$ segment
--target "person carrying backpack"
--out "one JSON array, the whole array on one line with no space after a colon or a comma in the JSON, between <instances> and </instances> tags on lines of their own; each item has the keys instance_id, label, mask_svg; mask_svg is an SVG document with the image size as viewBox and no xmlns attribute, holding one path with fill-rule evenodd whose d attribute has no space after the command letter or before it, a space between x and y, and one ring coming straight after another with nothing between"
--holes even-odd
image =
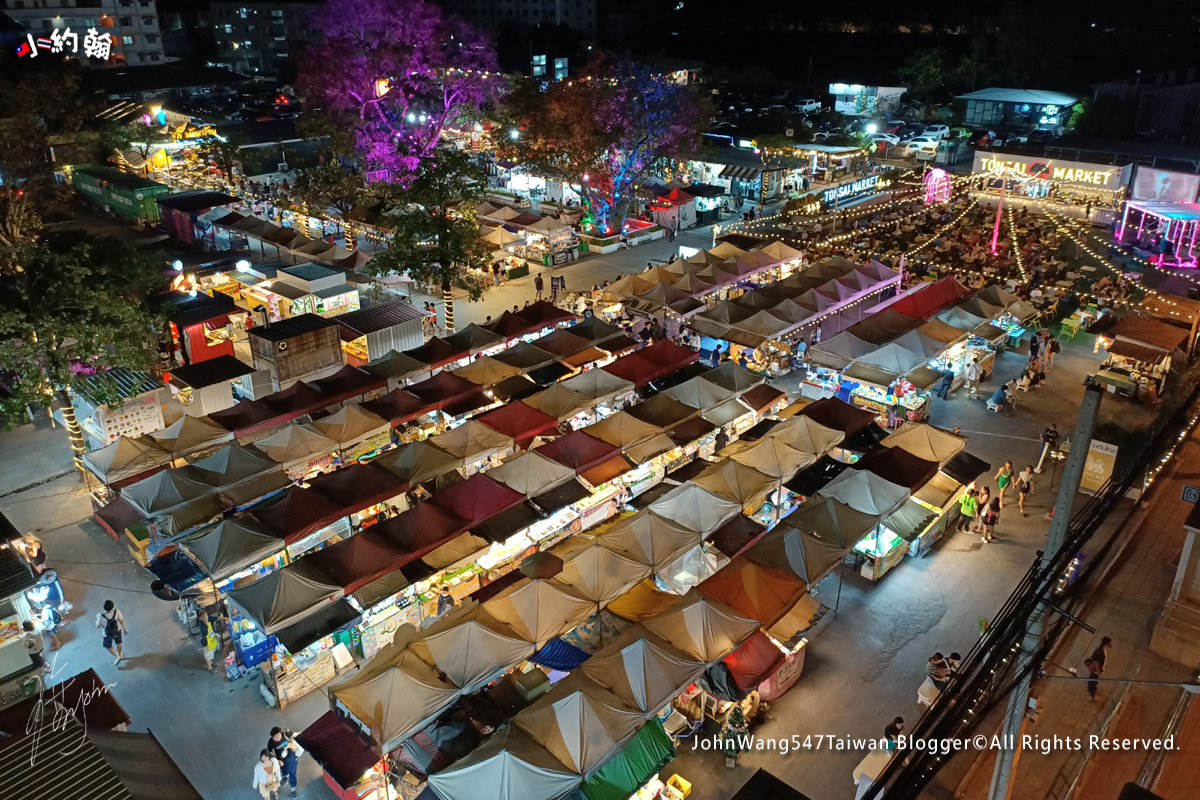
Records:
<instances>
[{"instance_id":1,"label":"person carrying backpack","mask_svg":"<svg viewBox=\"0 0 1200 800\"><path fill-rule=\"evenodd\" d=\"M96 627L103 630L103 645L115 658L114 665L119 665L124 658L123 651L123 634L129 634L123 616L112 600L106 600L103 606L104 610L97 615L96 622Z\"/></svg>"}]
</instances>

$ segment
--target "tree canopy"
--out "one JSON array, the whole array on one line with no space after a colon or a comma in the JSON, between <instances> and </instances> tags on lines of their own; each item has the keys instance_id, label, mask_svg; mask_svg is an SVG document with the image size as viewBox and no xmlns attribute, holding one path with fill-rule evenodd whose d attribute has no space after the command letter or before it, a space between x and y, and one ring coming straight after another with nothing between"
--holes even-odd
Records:
<instances>
[{"instance_id":1,"label":"tree canopy","mask_svg":"<svg viewBox=\"0 0 1200 800\"><path fill-rule=\"evenodd\" d=\"M470 275L469 268L482 269L488 264L490 249L480 240L475 208L481 197L485 179L481 170L460 150L440 149L434 157L421 162L419 171L403 196L410 206L406 213L396 216L391 226L394 232L388 249L379 252L367 263L367 269L375 275L402 274L406 272L417 282L439 286L445 291L455 285L465 287L475 301L482 295L483 284Z\"/></svg>"},{"instance_id":2,"label":"tree canopy","mask_svg":"<svg viewBox=\"0 0 1200 800\"><path fill-rule=\"evenodd\" d=\"M118 366L138 371L151 369L157 361L156 331L161 330L163 316L150 306L150 296L165 285L162 264L121 242L79 231L45 234L36 241L2 248L14 269L0 276L0 363L5 369L8 395L0 397L0 408L11 422L23 420L26 406L48 407L55 396L78 384L90 374Z\"/></svg>"},{"instance_id":3,"label":"tree canopy","mask_svg":"<svg viewBox=\"0 0 1200 800\"><path fill-rule=\"evenodd\" d=\"M390 181L404 184L416 174L421 161L432 156L445 129L468 123L500 84L494 50L489 40L461 19L443 13L439 7L423 0L347 0L326 5L314 18L314 26L323 32L323 43L308 48L299 81L309 107L321 109L344 130L352 134L368 171L387 170Z\"/></svg>"},{"instance_id":4,"label":"tree canopy","mask_svg":"<svg viewBox=\"0 0 1200 800\"><path fill-rule=\"evenodd\" d=\"M503 134L498 138L498 149L544 174L577 186L598 233L610 233L624 220L635 197L634 187L653 173L659 159L688 158L700 147L700 136L713 114L707 99L640 64L601 55L584 70L587 78L550 84L544 90L528 81L518 85L506 102L508 116L505 130L517 132L517 138Z\"/></svg>"}]
</instances>

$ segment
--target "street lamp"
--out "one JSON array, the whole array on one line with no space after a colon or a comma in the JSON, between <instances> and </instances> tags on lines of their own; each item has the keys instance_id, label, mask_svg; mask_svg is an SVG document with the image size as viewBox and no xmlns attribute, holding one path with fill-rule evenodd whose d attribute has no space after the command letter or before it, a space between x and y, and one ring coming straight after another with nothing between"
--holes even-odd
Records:
<instances>
[{"instance_id":1,"label":"street lamp","mask_svg":"<svg viewBox=\"0 0 1200 800\"><path fill-rule=\"evenodd\" d=\"M239 260L234 264L238 272L247 272L251 269L251 264L248 260L242 259L244 260Z\"/></svg>"},{"instance_id":2,"label":"street lamp","mask_svg":"<svg viewBox=\"0 0 1200 800\"><path fill-rule=\"evenodd\" d=\"M519 130L514 128L509 132L510 139L514 140L514 141L519 139Z\"/></svg>"},{"instance_id":3,"label":"street lamp","mask_svg":"<svg viewBox=\"0 0 1200 800\"><path fill-rule=\"evenodd\" d=\"M869 123L865 129L868 135L876 133L878 129L877 125L874 123Z\"/></svg>"}]
</instances>

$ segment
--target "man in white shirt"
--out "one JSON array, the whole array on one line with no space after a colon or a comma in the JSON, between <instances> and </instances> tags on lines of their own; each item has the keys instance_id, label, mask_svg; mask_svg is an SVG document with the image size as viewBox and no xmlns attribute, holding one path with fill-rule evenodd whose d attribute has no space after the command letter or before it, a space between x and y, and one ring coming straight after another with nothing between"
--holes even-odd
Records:
<instances>
[{"instance_id":1,"label":"man in white shirt","mask_svg":"<svg viewBox=\"0 0 1200 800\"><path fill-rule=\"evenodd\" d=\"M965 376L966 382L966 386L972 398L978 398L977 392L981 371L977 358L973 358L971 362L967 367Z\"/></svg>"}]
</instances>

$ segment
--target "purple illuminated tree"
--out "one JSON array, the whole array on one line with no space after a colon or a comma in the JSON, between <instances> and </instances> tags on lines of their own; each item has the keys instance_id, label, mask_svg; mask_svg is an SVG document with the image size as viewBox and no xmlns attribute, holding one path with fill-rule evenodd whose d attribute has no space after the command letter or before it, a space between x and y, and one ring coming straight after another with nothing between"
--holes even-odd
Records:
<instances>
[{"instance_id":1,"label":"purple illuminated tree","mask_svg":"<svg viewBox=\"0 0 1200 800\"><path fill-rule=\"evenodd\" d=\"M625 218L634 200L635 188L667 161L692 156L699 149L700 135L713 115L709 102L690 88L637 63L601 56L584 69L586 78L550 84L545 90L529 82L517 87L507 99L509 119L498 140L502 151L524 162L548 178L557 178L578 187L599 234L612 233Z\"/></svg>"},{"instance_id":2,"label":"purple illuminated tree","mask_svg":"<svg viewBox=\"0 0 1200 800\"><path fill-rule=\"evenodd\" d=\"M457 17L444 14L438 6L419 0L346 0L327 4L314 16L313 25L323 33L323 44L308 49L299 82L309 107L319 107L353 137L367 171L387 170L389 181L407 185L423 159L431 156L445 129L475 121L474 117L501 82L491 41Z\"/></svg>"}]
</instances>

